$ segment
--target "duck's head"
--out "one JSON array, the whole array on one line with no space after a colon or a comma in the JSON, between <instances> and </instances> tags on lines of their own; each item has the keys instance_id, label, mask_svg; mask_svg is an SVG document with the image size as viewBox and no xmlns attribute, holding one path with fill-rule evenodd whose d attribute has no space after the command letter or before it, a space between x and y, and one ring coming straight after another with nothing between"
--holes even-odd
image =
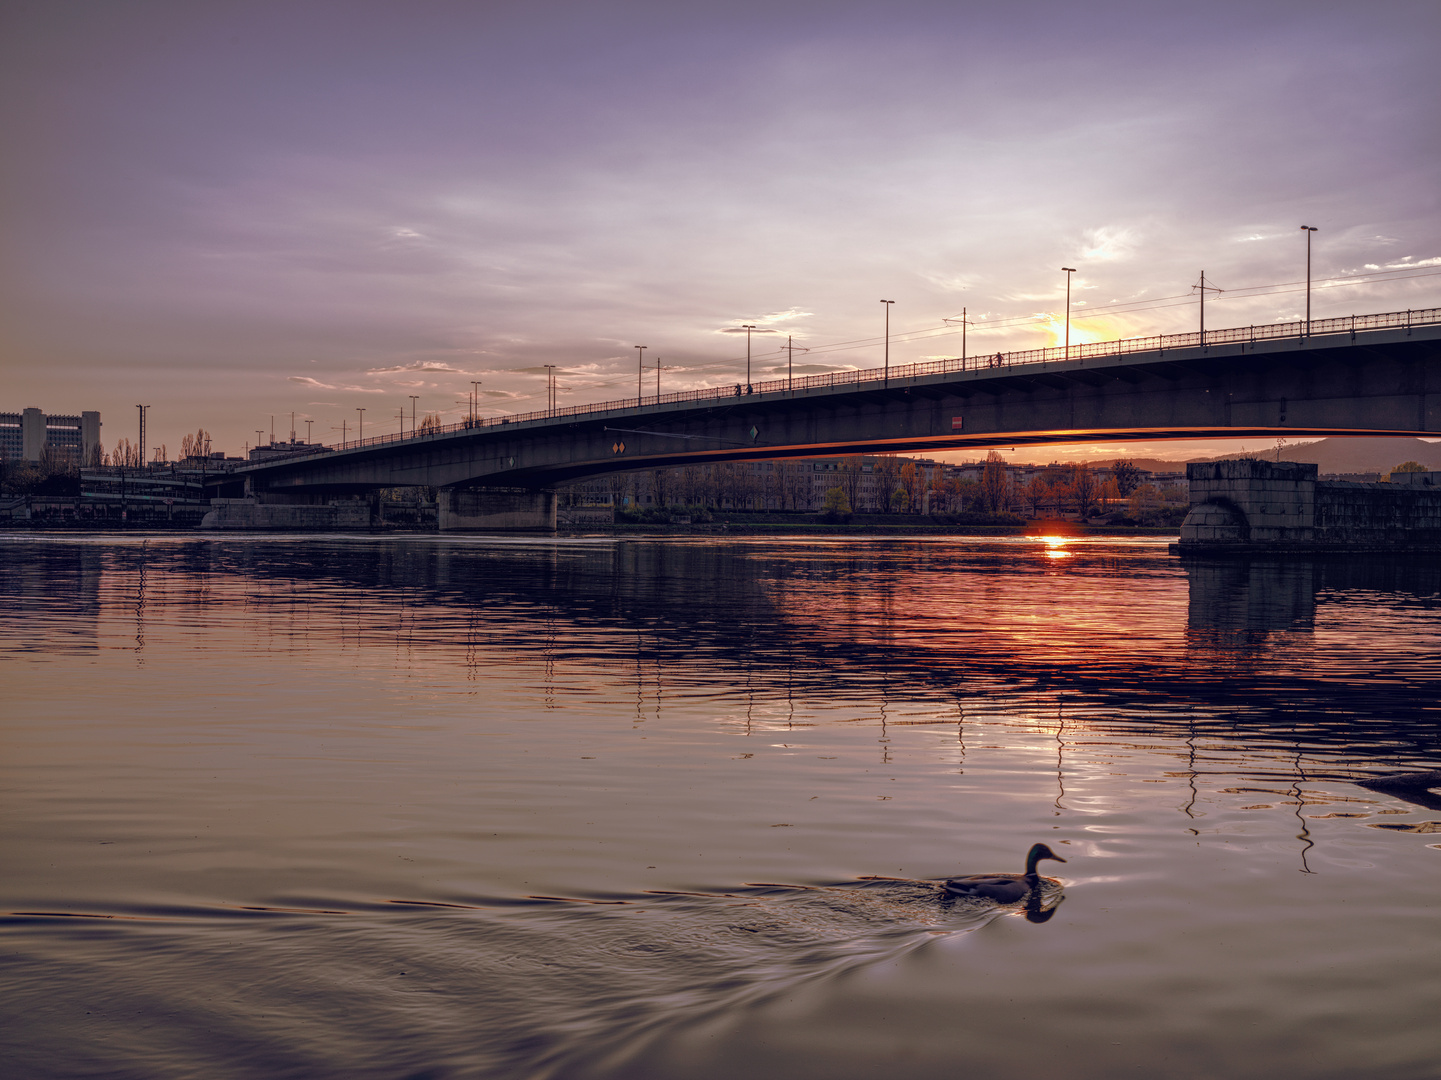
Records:
<instances>
[{"instance_id":1,"label":"duck's head","mask_svg":"<svg viewBox=\"0 0 1441 1080\"><path fill-rule=\"evenodd\" d=\"M1026 874L1034 874L1037 863L1042 860L1052 860L1065 863L1067 860L1054 853L1048 846L1042 843L1037 843L1032 846L1028 853L1026 860Z\"/></svg>"}]
</instances>

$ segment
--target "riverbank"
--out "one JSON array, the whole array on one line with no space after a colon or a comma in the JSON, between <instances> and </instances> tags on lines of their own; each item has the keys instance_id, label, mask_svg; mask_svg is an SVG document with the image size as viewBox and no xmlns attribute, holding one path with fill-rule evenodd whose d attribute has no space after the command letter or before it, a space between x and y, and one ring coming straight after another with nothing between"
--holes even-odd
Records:
<instances>
[{"instance_id":1,"label":"riverbank","mask_svg":"<svg viewBox=\"0 0 1441 1080\"><path fill-rule=\"evenodd\" d=\"M874 535L897 536L1058 536L1177 537L1177 527L1082 525L1072 522L1028 522L1020 525L884 524L852 524L733 522L718 521L712 523L687 525L625 524L585 528L560 528L559 535L733 535L782 536L859 536Z\"/></svg>"}]
</instances>

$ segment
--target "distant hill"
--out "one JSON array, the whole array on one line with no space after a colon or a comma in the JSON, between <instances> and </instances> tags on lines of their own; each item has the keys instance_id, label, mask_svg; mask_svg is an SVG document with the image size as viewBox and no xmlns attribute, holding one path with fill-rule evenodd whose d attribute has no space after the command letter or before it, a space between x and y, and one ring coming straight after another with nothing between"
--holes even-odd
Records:
<instances>
[{"instance_id":1,"label":"distant hill","mask_svg":"<svg viewBox=\"0 0 1441 1080\"><path fill-rule=\"evenodd\" d=\"M1434 470L1441 470L1441 443L1430 443L1418 438L1331 437L1309 442L1284 445L1279 456L1281 460L1318 464L1318 473L1387 473L1396 466L1408 461L1415 461ZM1169 460L1150 457L1129 457L1121 453L1087 461L1092 467L1109 466L1116 460L1131 460L1139 469L1163 473L1184 471L1186 463L1237 459L1249 457L1276 460L1274 445L1268 447L1258 439L1255 446L1248 445L1247 450L1216 457L1193 457L1182 460Z\"/></svg>"},{"instance_id":2,"label":"distant hill","mask_svg":"<svg viewBox=\"0 0 1441 1080\"><path fill-rule=\"evenodd\" d=\"M1434 470L1441 470L1441 444L1427 442L1419 438L1332 437L1313 442L1283 446L1279 460L1318 464L1319 473L1341 473L1388 472L1396 466L1408 461L1415 461ZM1233 460L1245 457L1258 457L1270 460L1276 460L1275 450L1258 449L1214 458L1201 458L1192 460Z\"/></svg>"}]
</instances>

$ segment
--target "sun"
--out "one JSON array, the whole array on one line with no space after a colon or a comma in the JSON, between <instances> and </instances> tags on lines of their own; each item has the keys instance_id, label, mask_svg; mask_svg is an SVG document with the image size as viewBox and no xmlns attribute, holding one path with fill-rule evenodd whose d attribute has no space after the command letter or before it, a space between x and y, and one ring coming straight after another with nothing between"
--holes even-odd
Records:
<instances>
[{"instance_id":1,"label":"sun","mask_svg":"<svg viewBox=\"0 0 1441 1080\"><path fill-rule=\"evenodd\" d=\"M1074 346L1121 339L1126 336L1126 328L1114 319L1103 317L1089 317L1079 320L1073 315L1070 330L1070 344ZM1036 315L1036 327L1050 338L1047 347L1062 347L1066 341L1064 318L1050 313Z\"/></svg>"}]
</instances>

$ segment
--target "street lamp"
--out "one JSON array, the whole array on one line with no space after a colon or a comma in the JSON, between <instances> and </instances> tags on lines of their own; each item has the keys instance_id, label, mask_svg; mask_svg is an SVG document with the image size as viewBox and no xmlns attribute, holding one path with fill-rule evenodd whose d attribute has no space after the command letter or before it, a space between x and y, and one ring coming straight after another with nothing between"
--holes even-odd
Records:
<instances>
[{"instance_id":1,"label":"street lamp","mask_svg":"<svg viewBox=\"0 0 1441 1080\"><path fill-rule=\"evenodd\" d=\"M644 350L649 347L641 344L633 347L638 350L638 388L637 407L641 407L643 395L643 374L644 370L643 359Z\"/></svg>"},{"instance_id":2,"label":"street lamp","mask_svg":"<svg viewBox=\"0 0 1441 1080\"><path fill-rule=\"evenodd\" d=\"M363 413L366 411L365 407L357 407L356 410L359 415L359 433L358 438L363 442Z\"/></svg>"},{"instance_id":3,"label":"street lamp","mask_svg":"<svg viewBox=\"0 0 1441 1080\"><path fill-rule=\"evenodd\" d=\"M1066 308L1065 331L1065 360L1069 359L1070 302L1071 292L1071 275L1075 272L1075 268L1061 267L1062 271L1067 273L1066 286Z\"/></svg>"},{"instance_id":4,"label":"street lamp","mask_svg":"<svg viewBox=\"0 0 1441 1080\"><path fill-rule=\"evenodd\" d=\"M749 393L751 389L751 337L752 331L757 327L753 324L743 324L743 328L747 330L747 356L746 379L746 392Z\"/></svg>"},{"instance_id":5,"label":"street lamp","mask_svg":"<svg viewBox=\"0 0 1441 1080\"><path fill-rule=\"evenodd\" d=\"M883 385L888 385L889 365L889 311L890 307L896 301L883 299L878 301L885 305L885 335L884 358L884 374Z\"/></svg>"},{"instance_id":6,"label":"street lamp","mask_svg":"<svg viewBox=\"0 0 1441 1080\"><path fill-rule=\"evenodd\" d=\"M1307 252L1306 281L1306 336L1309 337L1311 333L1311 283L1312 273L1311 242L1312 234L1318 230L1317 228L1303 225L1299 228L1306 232Z\"/></svg>"}]
</instances>

